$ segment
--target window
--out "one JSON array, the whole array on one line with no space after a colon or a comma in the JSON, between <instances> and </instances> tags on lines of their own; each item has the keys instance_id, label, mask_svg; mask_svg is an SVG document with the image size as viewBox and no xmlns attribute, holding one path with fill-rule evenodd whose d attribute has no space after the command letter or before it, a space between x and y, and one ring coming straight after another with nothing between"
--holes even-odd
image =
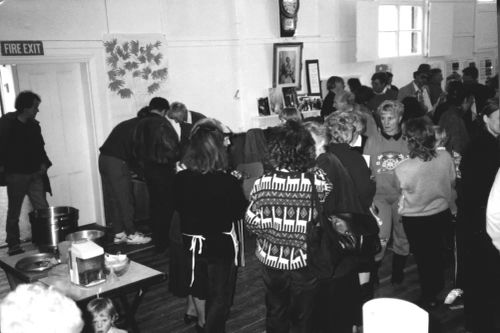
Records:
<instances>
[{"instance_id":1,"label":"window","mask_svg":"<svg viewBox=\"0 0 500 333\"><path fill-rule=\"evenodd\" d=\"M379 58L415 55L422 55L423 17L423 11L421 6L399 5L380 5L378 8L378 54Z\"/></svg>"}]
</instances>

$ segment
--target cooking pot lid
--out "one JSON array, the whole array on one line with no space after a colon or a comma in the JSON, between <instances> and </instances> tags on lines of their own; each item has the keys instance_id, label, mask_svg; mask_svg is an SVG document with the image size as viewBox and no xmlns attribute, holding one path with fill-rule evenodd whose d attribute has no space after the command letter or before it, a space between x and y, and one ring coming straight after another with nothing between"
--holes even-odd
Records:
<instances>
[{"instance_id":1,"label":"cooking pot lid","mask_svg":"<svg viewBox=\"0 0 500 333\"><path fill-rule=\"evenodd\" d=\"M33 254L21 259L16 263L15 267L20 270L28 272L39 272L47 270L58 264L58 262L54 254L50 253L39 253L37 254Z\"/></svg>"}]
</instances>

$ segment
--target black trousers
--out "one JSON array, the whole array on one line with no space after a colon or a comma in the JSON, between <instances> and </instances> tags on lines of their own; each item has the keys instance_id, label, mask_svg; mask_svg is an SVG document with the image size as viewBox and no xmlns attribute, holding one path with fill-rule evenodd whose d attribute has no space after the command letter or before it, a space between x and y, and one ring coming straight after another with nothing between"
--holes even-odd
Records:
<instances>
[{"instance_id":1,"label":"black trousers","mask_svg":"<svg viewBox=\"0 0 500 333\"><path fill-rule=\"evenodd\" d=\"M312 332L312 319L317 293L317 279L306 267L298 270L288 271L274 269L263 265L262 273L266 291L266 306L267 310L266 319L266 332L269 333L308 333Z\"/></svg>"},{"instance_id":2,"label":"black trousers","mask_svg":"<svg viewBox=\"0 0 500 333\"><path fill-rule=\"evenodd\" d=\"M144 166L144 174L148 190L150 205L150 213L152 232L152 238L153 242L158 249L162 250L167 248L169 244L169 237L170 225L174 210L173 205L173 181L175 174L174 165L160 164L150 162L146 162Z\"/></svg>"},{"instance_id":3,"label":"black trousers","mask_svg":"<svg viewBox=\"0 0 500 333\"><path fill-rule=\"evenodd\" d=\"M444 211L430 216L419 216L413 217L403 216L402 220L407 237L410 244L410 250L413 254L415 258L417 266L423 301L433 301L444 287L444 272L445 266L443 258L444 254L443 244L444 234L444 227L452 218L451 213L448 209Z\"/></svg>"},{"instance_id":4,"label":"black trousers","mask_svg":"<svg viewBox=\"0 0 500 333\"><path fill-rule=\"evenodd\" d=\"M316 328L312 331L323 333L351 333L353 325L357 323L360 312L361 299L359 279L357 271L342 276L331 279L319 281L318 302L314 321Z\"/></svg>"},{"instance_id":5,"label":"black trousers","mask_svg":"<svg viewBox=\"0 0 500 333\"><path fill-rule=\"evenodd\" d=\"M466 328L473 333L492 332L500 332L500 254L497 249L493 246L491 239L485 232L481 233L469 233L466 241L464 255L464 305L466 324Z\"/></svg>"}]
</instances>

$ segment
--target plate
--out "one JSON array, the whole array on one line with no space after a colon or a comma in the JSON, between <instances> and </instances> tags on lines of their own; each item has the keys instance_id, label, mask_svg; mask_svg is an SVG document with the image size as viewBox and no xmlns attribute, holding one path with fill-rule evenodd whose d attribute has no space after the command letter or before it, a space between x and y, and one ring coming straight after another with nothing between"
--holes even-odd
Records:
<instances>
[{"instance_id":1,"label":"plate","mask_svg":"<svg viewBox=\"0 0 500 333\"><path fill-rule=\"evenodd\" d=\"M58 264L58 262L54 254L50 253L40 253L34 254L21 259L16 263L15 268L27 272L41 272L49 269Z\"/></svg>"}]
</instances>

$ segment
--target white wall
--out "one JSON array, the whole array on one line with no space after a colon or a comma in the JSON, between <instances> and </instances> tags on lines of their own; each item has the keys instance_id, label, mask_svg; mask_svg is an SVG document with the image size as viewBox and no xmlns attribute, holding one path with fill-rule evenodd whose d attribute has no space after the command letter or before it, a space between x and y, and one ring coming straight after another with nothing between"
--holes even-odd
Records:
<instances>
[{"instance_id":1,"label":"white wall","mask_svg":"<svg viewBox=\"0 0 500 333\"><path fill-rule=\"evenodd\" d=\"M375 62L356 62L356 0L302 0L295 38L279 38L279 17L277 0L212 0L208 1L190 0L25 0L21 1L7 0L0 8L0 40L43 40L47 58L63 55L75 57L83 53L90 58L90 76L92 83L93 108L96 113L97 143L101 143L118 120L124 117L123 112L109 109L103 53L101 49L102 37L104 33L163 33L168 41L168 55L169 75L165 97L171 101L180 100L190 108L220 119L237 131L252 127L257 114L256 99L267 95L267 88L272 87L272 61L273 43L288 42L304 42L303 59L319 59L321 77L325 79L332 75L357 75L367 85L377 63L391 64L395 84L400 86L410 81L412 73L421 62L444 63L445 58L410 57L385 59ZM484 10L476 10L475 0L449 0L454 6L453 57L464 58L476 56L475 52L496 53L496 45L475 50L475 40L488 45L496 35L496 24L486 27L475 19L477 15L490 18ZM488 34L478 38L476 29L492 29ZM0 62L8 63L10 59L0 56Z\"/></svg>"}]
</instances>

